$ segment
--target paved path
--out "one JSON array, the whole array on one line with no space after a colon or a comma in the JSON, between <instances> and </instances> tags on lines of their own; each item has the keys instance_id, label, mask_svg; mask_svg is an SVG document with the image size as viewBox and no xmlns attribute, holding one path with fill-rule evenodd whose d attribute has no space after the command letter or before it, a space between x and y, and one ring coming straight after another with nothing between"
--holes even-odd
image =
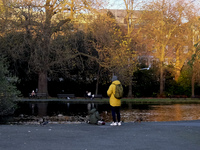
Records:
<instances>
[{"instance_id":1,"label":"paved path","mask_svg":"<svg viewBox=\"0 0 200 150\"><path fill-rule=\"evenodd\" d=\"M128 123L124 123L120 126L112 127L107 122L105 126L90 125L85 123L77 124L48 124L44 126L36 125L0 125L0 150L200 150L200 120L195 121L167 122L156 122Z\"/></svg>"}]
</instances>

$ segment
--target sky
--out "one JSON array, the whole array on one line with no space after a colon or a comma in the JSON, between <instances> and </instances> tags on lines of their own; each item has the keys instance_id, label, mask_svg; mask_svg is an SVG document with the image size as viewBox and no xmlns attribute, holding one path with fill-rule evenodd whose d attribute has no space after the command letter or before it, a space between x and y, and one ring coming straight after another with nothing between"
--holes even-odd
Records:
<instances>
[{"instance_id":1,"label":"sky","mask_svg":"<svg viewBox=\"0 0 200 150\"><path fill-rule=\"evenodd\" d=\"M108 8L111 9L125 9L124 0L108 0L109 3ZM186 0L189 2L193 3L197 6L200 6L200 0ZM135 3L141 3L143 1L145 2L150 1L155 1L157 0L134 0Z\"/></svg>"},{"instance_id":2,"label":"sky","mask_svg":"<svg viewBox=\"0 0 200 150\"><path fill-rule=\"evenodd\" d=\"M107 6L111 9L125 9L125 7L124 0L108 0L110 4ZM140 0L135 0L138 1L142 1Z\"/></svg>"}]
</instances>

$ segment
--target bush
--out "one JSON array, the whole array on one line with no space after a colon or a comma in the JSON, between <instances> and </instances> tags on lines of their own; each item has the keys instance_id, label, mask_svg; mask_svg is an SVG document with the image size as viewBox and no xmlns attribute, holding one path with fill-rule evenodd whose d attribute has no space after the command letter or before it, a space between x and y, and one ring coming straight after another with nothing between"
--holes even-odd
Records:
<instances>
[{"instance_id":1,"label":"bush","mask_svg":"<svg viewBox=\"0 0 200 150\"><path fill-rule=\"evenodd\" d=\"M159 83L158 78L155 74L156 71L153 69L149 69L151 70L139 70L134 73L134 78L133 93L135 97L155 97L157 94L159 90Z\"/></svg>"},{"instance_id":2,"label":"bush","mask_svg":"<svg viewBox=\"0 0 200 150\"><path fill-rule=\"evenodd\" d=\"M0 116L3 116L13 114L16 107L15 101L17 98L17 94L18 96L19 92L14 84L16 83L17 79L16 77L12 77L9 73L4 61L2 61L6 59L0 58Z\"/></svg>"},{"instance_id":3,"label":"bush","mask_svg":"<svg viewBox=\"0 0 200 150\"><path fill-rule=\"evenodd\" d=\"M172 71L169 70L169 67L165 72L165 92L166 96L177 95L187 95L185 96L190 97L191 95L191 82L190 78L191 79L190 75L189 75L191 71L187 70L189 69L185 67L185 68L182 69L181 74L178 81L175 81L174 78L174 74L173 76ZM174 69L173 67L172 69Z\"/></svg>"}]
</instances>

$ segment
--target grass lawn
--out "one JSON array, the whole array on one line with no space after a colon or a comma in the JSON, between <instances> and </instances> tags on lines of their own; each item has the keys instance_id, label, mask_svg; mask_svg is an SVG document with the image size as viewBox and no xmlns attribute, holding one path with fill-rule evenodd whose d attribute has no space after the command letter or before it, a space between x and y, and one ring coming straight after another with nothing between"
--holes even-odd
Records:
<instances>
[{"instance_id":1,"label":"grass lawn","mask_svg":"<svg viewBox=\"0 0 200 150\"><path fill-rule=\"evenodd\" d=\"M200 99L194 98L135 98L133 99L122 99L122 102L126 102L141 103L151 103L160 104L164 103L165 104L170 103L168 104L179 103L200 103Z\"/></svg>"},{"instance_id":2,"label":"grass lawn","mask_svg":"<svg viewBox=\"0 0 200 150\"><path fill-rule=\"evenodd\" d=\"M121 100L122 104L124 103L128 103L145 104L200 104L200 98L122 98ZM109 103L109 98L105 98L101 99L100 98L96 98L92 100L91 99L87 99L80 97L78 97L74 99L59 99L55 98L39 99L34 99L22 98L20 101L53 101L61 101L77 103L92 103L90 102L99 103L103 103L105 104Z\"/></svg>"},{"instance_id":3,"label":"grass lawn","mask_svg":"<svg viewBox=\"0 0 200 150\"><path fill-rule=\"evenodd\" d=\"M198 98L125 98L121 99L121 102L124 103L130 103L145 104L182 104L180 103L185 104L200 104L200 99ZM95 101L103 103L106 103L110 100L108 99L95 99Z\"/></svg>"}]
</instances>

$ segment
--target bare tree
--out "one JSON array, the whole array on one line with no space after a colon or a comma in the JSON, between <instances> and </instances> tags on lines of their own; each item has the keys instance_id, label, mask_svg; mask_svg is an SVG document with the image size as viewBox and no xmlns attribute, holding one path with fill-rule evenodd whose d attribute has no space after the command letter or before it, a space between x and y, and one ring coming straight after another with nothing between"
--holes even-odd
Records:
<instances>
[{"instance_id":1,"label":"bare tree","mask_svg":"<svg viewBox=\"0 0 200 150\"><path fill-rule=\"evenodd\" d=\"M24 43L26 50L29 54L29 64L31 71L32 71L38 74L38 92L43 92L48 93L47 84L47 78L50 74L52 72L59 69L60 71L62 70L66 71L68 69L68 65L72 62L71 60L75 58L79 55L76 49L72 49L67 43L63 43L62 47L52 45L52 42L60 36L68 36L68 34L74 32L74 28L71 27L76 24L80 21L79 17L88 12L94 12L98 9L101 4L99 1L83 0L69 0L71 1L63 0L64 1L56 0L41 0L37 1L29 0L14 0L12 1L7 1L6 6L10 9L12 9L12 14L10 18L9 22L13 22L12 23L11 29L16 31L25 33L24 39ZM15 48L12 50L16 50Z\"/></svg>"},{"instance_id":2,"label":"bare tree","mask_svg":"<svg viewBox=\"0 0 200 150\"><path fill-rule=\"evenodd\" d=\"M160 95L163 95L164 89L164 69L166 64L166 60L168 59L172 59L176 58L174 55L174 49L178 58L177 57L176 65L176 69L180 70L181 64L182 66L184 62L180 62L180 58L179 56L184 53L183 51L183 47L186 46L184 42L179 42L184 39L181 37L187 37L189 38L187 32L183 31L185 30L188 31L187 26L185 22L188 18L188 13L185 13L190 10L189 4L184 1L170 1L160 0L158 1L152 2L147 5L145 5L144 10L145 10L142 15L140 25L141 23L141 32L146 35L147 39L148 37L148 42L151 43L152 47L150 50L154 50L154 57L158 58L159 60L160 66ZM193 39L188 39L187 43L191 42L191 40ZM186 56L183 57L186 58ZM179 52L182 51L181 53Z\"/></svg>"},{"instance_id":3,"label":"bare tree","mask_svg":"<svg viewBox=\"0 0 200 150\"><path fill-rule=\"evenodd\" d=\"M118 75L120 80L126 85L129 85L130 81L132 84L132 79L133 71L135 66L136 54L132 45L133 41L132 38L128 38L126 33L124 32L123 31L123 27L119 26L113 14L108 10L109 11L104 10L106 11L100 15L99 19L94 20L94 21L91 26L91 30L93 34L95 40L93 43L95 48L98 52L98 61L101 67L105 68L111 72L111 75L114 74ZM131 92L132 94L132 88L130 88Z\"/></svg>"}]
</instances>

